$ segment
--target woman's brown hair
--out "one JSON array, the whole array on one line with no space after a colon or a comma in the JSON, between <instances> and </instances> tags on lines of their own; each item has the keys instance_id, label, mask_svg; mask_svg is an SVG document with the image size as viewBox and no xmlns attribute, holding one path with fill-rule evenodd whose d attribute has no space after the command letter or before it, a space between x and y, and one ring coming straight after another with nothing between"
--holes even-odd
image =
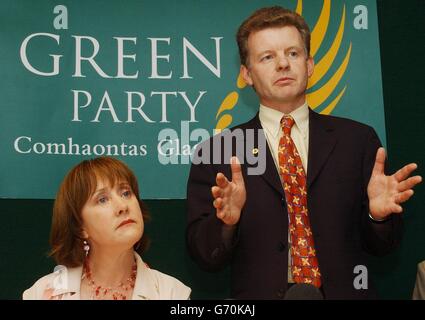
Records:
<instances>
[{"instance_id":1,"label":"woman's brown hair","mask_svg":"<svg viewBox=\"0 0 425 320\"><path fill-rule=\"evenodd\" d=\"M83 247L82 224L83 224L81 212L88 199L92 196L96 189L97 183L97 179L104 179L113 186L120 181L126 181L130 186L134 194L139 202L144 222L149 220L150 216L146 207L139 197L139 189L136 177L126 164L116 159L109 157L100 157L93 159L83 161L74 167L66 176L60 186L54 204L50 240L51 250L49 255L53 257L58 264L68 267L76 267L82 265L85 257L85 253ZM134 249L141 254L148 248L149 240L147 236L143 234L142 238L135 244Z\"/></svg>"}]
</instances>

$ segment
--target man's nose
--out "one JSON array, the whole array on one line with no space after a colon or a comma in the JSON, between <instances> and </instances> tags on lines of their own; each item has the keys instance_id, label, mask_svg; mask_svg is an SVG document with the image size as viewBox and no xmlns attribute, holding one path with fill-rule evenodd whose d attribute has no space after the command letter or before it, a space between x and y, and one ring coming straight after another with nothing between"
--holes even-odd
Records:
<instances>
[{"instance_id":1,"label":"man's nose","mask_svg":"<svg viewBox=\"0 0 425 320\"><path fill-rule=\"evenodd\" d=\"M288 68L289 66L289 62L287 57L285 56L287 55L282 54L277 56L277 60L276 69L279 70L283 70Z\"/></svg>"}]
</instances>

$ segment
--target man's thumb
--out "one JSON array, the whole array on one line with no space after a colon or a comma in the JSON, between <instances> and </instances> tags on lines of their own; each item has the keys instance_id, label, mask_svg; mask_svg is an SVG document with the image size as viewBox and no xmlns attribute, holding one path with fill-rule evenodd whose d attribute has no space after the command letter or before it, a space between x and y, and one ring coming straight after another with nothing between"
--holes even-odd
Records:
<instances>
[{"instance_id":1,"label":"man's thumb","mask_svg":"<svg viewBox=\"0 0 425 320\"><path fill-rule=\"evenodd\" d=\"M232 178L232 182L237 183L235 184L243 183L243 177L241 167L241 165L238 158L234 156L230 159L231 166Z\"/></svg>"},{"instance_id":2,"label":"man's thumb","mask_svg":"<svg viewBox=\"0 0 425 320\"><path fill-rule=\"evenodd\" d=\"M385 149L381 147L380 147L377 152L376 154L375 163L372 171L372 175L376 175L384 173L384 169L386 156Z\"/></svg>"}]
</instances>

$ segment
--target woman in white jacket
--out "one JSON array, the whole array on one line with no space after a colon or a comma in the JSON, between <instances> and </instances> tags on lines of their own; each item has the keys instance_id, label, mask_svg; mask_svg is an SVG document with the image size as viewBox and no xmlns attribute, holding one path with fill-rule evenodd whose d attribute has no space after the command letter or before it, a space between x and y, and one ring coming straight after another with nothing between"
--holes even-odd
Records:
<instances>
[{"instance_id":1,"label":"woman in white jacket","mask_svg":"<svg viewBox=\"0 0 425 320\"><path fill-rule=\"evenodd\" d=\"M142 300L159 299L189 299L191 289L172 277L150 268L144 263L140 255L147 247L148 240L144 234L144 222L149 216L144 204L139 198L139 190L137 180L132 171L121 161L108 157L102 157L91 160L85 160L72 169L65 178L60 187L54 205L50 241L52 247L51 254L58 264L54 272L41 278L30 288L23 293L23 299L106 299L117 300L138 299Z\"/></svg>"}]
</instances>

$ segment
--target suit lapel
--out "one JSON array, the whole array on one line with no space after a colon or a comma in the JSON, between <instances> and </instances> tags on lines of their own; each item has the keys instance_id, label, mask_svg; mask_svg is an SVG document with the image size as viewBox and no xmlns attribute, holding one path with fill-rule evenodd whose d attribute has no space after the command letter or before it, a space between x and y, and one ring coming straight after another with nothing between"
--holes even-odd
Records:
<instances>
[{"instance_id":1,"label":"suit lapel","mask_svg":"<svg viewBox=\"0 0 425 320\"><path fill-rule=\"evenodd\" d=\"M327 121L327 117L320 115L309 109L309 142L308 161L307 184L307 188L309 188L317 177L328 159L336 144L337 140L334 127L332 126L331 122ZM268 145L266 143L266 168L264 174L260 176L271 186L284 197L283 189L274 160ZM258 129L262 129L258 114L249 122L247 127L250 128L256 129L256 134L258 134ZM258 147L258 139L256 139L255 146ZM247 150L246 152L251 152L251 150Z\"/></svg>"},{"instance_id":2,"label":"suit lapel","mask_svg":"<svg viewBox=\"0 0 425 320\"><path fill-rule=\"evenodd\" d=\"M284 197L283 187L282 186L276 167L273 157L266 139L264 136L266 143L265 153L266 151L266 163L265 172L261 176L265 181ZM257 113L256 117L252 119L248 125L248 129L252 127L255 131L256 136L255 143L255 148L258 148L258 134L264 134L264 132L259 119L259 114ZM261 152L264 152L264 150L259 150L259 157ZM251 152L251 150L246 150L246 152ZM260 129L263 131L258 131Z\"/></svg>"},{"instance_id":3,"label":"suit lapel","mask_svg":"<svg viewBox=\"0 0 425 320\"><path fill-rule=\"evenodd\" d=\"M330 155L335 146L337 141L335 133L335 130L332 125L325 116L319 115L310 109L309 120L309 144L308 161L307 184L307 188L309 188L317 177Z\"/></svg>"}]
</instances>

